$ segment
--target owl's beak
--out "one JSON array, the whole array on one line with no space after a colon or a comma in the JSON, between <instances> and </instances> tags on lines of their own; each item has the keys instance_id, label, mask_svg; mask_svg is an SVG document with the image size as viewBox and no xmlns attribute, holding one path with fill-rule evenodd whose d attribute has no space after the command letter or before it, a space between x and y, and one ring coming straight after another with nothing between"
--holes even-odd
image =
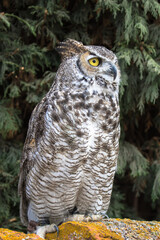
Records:
<instances>
[{"instance_id":1,"label":"owl's beak","mask_svg":"<svg viewBox=\"0 0 160 240\"><path fill-rule=\"evenodd\" d=\"M117 75L117 70L115 66L111 63L109 63L109 69L107 70L107 74L113 76L114 80L116 79Z\"/></svg>"}]
</instances>

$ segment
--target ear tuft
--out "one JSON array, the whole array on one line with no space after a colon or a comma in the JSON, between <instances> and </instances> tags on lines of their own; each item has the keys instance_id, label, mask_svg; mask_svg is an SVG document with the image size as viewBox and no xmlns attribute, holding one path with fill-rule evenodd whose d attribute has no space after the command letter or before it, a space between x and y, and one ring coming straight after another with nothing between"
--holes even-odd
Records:
<instances>
[{"instance_id":1,"label":"ear tuft","mask_svg":"<svg viewBox=\"0 0 160 240\"><path fill-rule=\"evenodd\" d=\"M72 39L66 39L68 40L59 43L56 49L60 55L61 55L62 59L68 58L78 54L82 53L86 51L85 46L84 47L83 43L77 41Z\"/></svg>"}]
</instances>

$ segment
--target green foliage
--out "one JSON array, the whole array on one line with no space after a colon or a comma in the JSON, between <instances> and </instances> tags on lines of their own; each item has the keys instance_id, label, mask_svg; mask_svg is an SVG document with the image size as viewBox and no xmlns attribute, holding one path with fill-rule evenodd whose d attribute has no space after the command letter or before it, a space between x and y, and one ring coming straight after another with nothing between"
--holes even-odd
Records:
<instances>
[{"instance_id":1,"label":"green foliage","mask_svg":"<svg viewBox=\"0 0 160 240\"><path fill-rule=\"evenodd\" d=\"M129 143L130 142L122 142L124 143L120 143L120 149L118 162L118 166L117 173L123 175L125 174L125 171L130 170L130 173L131 177L137 178L140 176L144 176L147 174L148 170L148 164L147 160L134 145Z\"/></svg>"},{"instance_id":2,"label":"green foliage","mask_svg":"<svg viewBox=\"0 0 160 240\"><path fill-rule=\"evenodd\" d=\"M110 218L112 218L116 216L118 218L128 217L127 216L125 213L125 197L123 193L121 193L117 186L117 185L114 184L113 189L112 197L111 199L111 203L112 203L107 213Z\"/></svg>"},{"instance_id":3,"label":"green foliage","mask_svg":"<svg viewBox=\"0 0 160 240\"><path fill-rule=\"evenodd\" d=\"M11 107L9 107L10 103L10 100L4 100L0 101L0 110L1 108L0 115L0 133L4 139L5 137L6 139L7 134L13 133L18 131L21 127L21 120L18 115L18 110Z\"/></svg>"},{"instance_id":4,"label":"green foliage","mask_svg":"<svg viewBox=\"0 0 160 240\"><path fill-rule=\"evenodd\" d=\"M156 176L154 180L152 191L152 197L154 201L158 199L159 199L160 195L160 187L159 189L160 183L160 164L159 162L155 162L153 168L154 166L155 176Z\"/></svg>"},{"instance_id":5,"label":"green foliage","mask_svg":"<svg viewBox=\"0 0 160 240\"><path fill-rule=\"evenodd\" d=\"M17 228L18 230L20 223L18 215L17 215L15 219L15 210L18 211L18 208L19 200L17 197L17 193L16 189L17 189L18 178L20 159L21 152L22 148L22 144L11 141L4 142L1 138L0 141L0 192L0 222L5 226L11 225L11 229L12 228L12 224L11 223L15 224L16 221L17 223L16 229Z\"/></svg>"},{"instance_id":6,"label":"green foliage","mask_svg":"<svg viewBox=\"0 0 160 240\"><path fill-rule=\"evenodd\" d=\"M9 0L2 0L0 4L0 108L0 194L0 223L11 228L20 229L18 208L19 200L17 193L17 187L20 155L27 129L29 118L34 107L42 98L49 89L54 79L55 73L60 62L60 59L54 48L58 42L70 37L81 41L85 44L103 45L115 52L119 59L122 79L120 89L121 119L121 138L118 165L110 208L108 215L112 217L129 217L151 219L160 219L159 209L160 205L160 110L159 90L160 86L160 5L158 0L96 0L73 1L31 0L27 1Z\"/></svg>"}]
</instances>

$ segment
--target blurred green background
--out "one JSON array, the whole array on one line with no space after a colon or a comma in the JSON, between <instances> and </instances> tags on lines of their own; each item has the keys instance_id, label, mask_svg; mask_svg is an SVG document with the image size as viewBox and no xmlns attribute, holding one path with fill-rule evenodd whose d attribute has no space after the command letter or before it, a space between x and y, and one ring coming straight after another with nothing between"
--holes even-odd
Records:
<instances>
[{"instance_id":1,"label":"blurred green background","mask_svg":"<svg viewBox=\"0 0 160 240\"><path fill-rule=\"evenodd\" d=\"M120 89L121 119L121 135L118 165L110 207L108 213L109 217L114 217L151 220L160 220L160 100L159 95L160 81L160 3L156 0L61 0L0 0L0 7L0 226L18 230L24 230L19 220L19 198L17 192L17 188L20 158L30 116L33 109L49 89L54 80L55 73L60 63L60 58L54 49L57 43L67 38L71 38L81 41L85 44L103 45L117 54L122 74L122 79Z\"/></svg>"}]
</instances>

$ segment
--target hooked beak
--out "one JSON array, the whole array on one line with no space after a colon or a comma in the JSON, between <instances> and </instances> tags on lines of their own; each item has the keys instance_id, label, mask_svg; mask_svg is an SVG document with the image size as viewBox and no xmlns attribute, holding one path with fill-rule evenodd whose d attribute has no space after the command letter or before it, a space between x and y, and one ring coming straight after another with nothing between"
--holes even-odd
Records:
<instances>
[{"instance_id":1,"label":"hooked beak","mask_svg":"<svg viewBox=\"0 0 160 240\"><path fill-rule=\"evenodd\" d=\"M117 70L115 66L111 63L109 63L109 69L107 70L107 74L111 76L113 76L114 80L116 79L117 75Z\"/></svg>"}]
</instances>

